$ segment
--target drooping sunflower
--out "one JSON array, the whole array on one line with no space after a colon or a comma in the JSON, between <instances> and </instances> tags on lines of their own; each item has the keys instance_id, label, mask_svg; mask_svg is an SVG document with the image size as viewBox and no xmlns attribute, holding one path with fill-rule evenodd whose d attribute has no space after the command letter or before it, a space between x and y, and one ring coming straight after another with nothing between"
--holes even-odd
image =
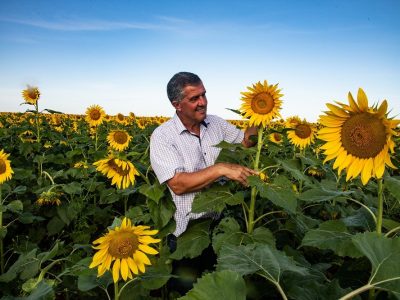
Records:
<instances>
[{"instance_id":1,"label":"drooping sunflower","mask_svg":"<svg viewBox=\"0 0 400 300\"><path fill-rule=\"evenodd\" d=\"M290 142L297 147L301 149L303 149L308 146L314 143L316 134L316 128L310 123L304 120L302 122L299 118L298 122L293 122L291 127L289 127L293 129L287 131L287 136Z\"/></svg>"},{"instance_id":2,"label":"drooping sunflower","mask_svg":"<svg viewBox=\"0 0 400 300\"><path fill-rule=\"evenodd\" d=\"M112 180L112 185L116 185L120 189L127 189L130 185L134 185L135 181L135 176L138 176L139 174L133 164L129 161L123 160L115 157L111 154L106 158L98 161L92 164L97 167L95 168L108 178Z\"/></svg>"},{"instance_id":3,"label":"drooping sunflower","mask_svg":"<svg viewBox=\"0 0 400 300\"><path fill-rule=\"evenodd\" d=\"M394 153L394 148L395 144L392 138L395 134L395 129L400 121L388 118L387 109L388 105L386 99L378 106L369 107L367 97L364 91L360 88L357 95L357 104L350 92L348 94L349 105L338 102L335 102L339 105L330 104L326 104L329 109L325 114L321 116L319 121L324 127L318 131L318 137L327 143L321 146L326 157L324 162L334 159L333 169L338 169L339 176L342 170L346 170L346 181L355 178L361 174L361 181L365 186L372 177L379 179L383 176L386 165L392 168L396 168L391 161L390 153Z\"/></svg>"},{"instance_id":4,"label":"drooping sunflower","mask_svg":"<svg viewBox=\"0 0 400 300\"><path fill-rule=\"evenodd\" d=\"M107 139L108 142L110 146L114 149L118 151L122 151L126 149L129 145L130 140L131 142L132 137L124 130L113 130L108 134Z\"/></svg>"},{"instance_id":5,"label":"drooping sunflower","mask_svg":"<svg viewBox=\"0 0 400 300\"><path fill-rule=\"evenodd\" d=\"M1 184L11 179L13 173L14 173L11 167L10 159L9 161L8 158L10 154L5 153L4 150L1 150L0 153L0 184Z\"/></svg>"},{"instance_id":6,"label":"drooping sunflower","mask_svg":"<svg viewBox=\"0 0 400 300\"><path fill-rule=\"evenodd\" d=\"M97 126L101 124L104 120L105 114L105 110L104 112L103 108L98 105L93 105L89 107L88 107L86 111L86 120L89 124L91 126Z\"/></svg>"},{"instance_id":7,"label":"drooping sunflower","mask_svg":"<svg viewBox=\"0 0 400 300\"><path fill-rule=\"evenodd\" d=\"M272 85L268 85L268 81L264 80L264 83L258 82L246 88L250 91L242 92L240 93L244 96L240 99L245 102L243 102L240 109L245 118L249 118L249 126L258 126L261 124L265 127L271 120L277 117L280 117L279 111L281 107L282 102L280 99L283 95L278 88L278 84Z\"/></svg>"},{"instance_id":8,"label":"drooping sunflower","mask_svg":"<svg viewBox=\"0 0 400 300\"><path fill-rule=\"evenodd\" d=\"M40 206L49 205L55 205L59 206L62 202L61 203L60 197L62 194L61 192L57 192L49 190L50 191L42 192L41 194L37 200L36 199L36 204Z\"/></svg>"},{"instance_id":9,"label":"drooping sunflower","mask_svg":"<svg viewBox=\"0 0 400 300\"><path fill-rule=\"evenodd\" d=\"M25 101L25 103L33 105L36 105L40 95L39 89L37 87L33 87L28 85L26 89L22 91L22 95Z\"/></svg>"},{"instance_id":10,"label":"drooping sunflower","mask_svg":"<svg viewBox=\"0 0 400 300\"><path fill-rule=\"evenodd\" d=\"M98 277L102 276L107 271L112 269L112 273L114 282L118 282L120 275L125 282L128 278L133 279L133 274L137 275L145 272L145 265L151 265L148 254L154 255L159 252L148 245L160 242L160 239L156 239L150 236L157 234L159 230L149 230L150 226L132 226L130 219L124 217L121 225L109 230L107 234L92 242L97 246L93 246L94 249L98 250L95 254L89 268L93 268L98 267Z\"/></svg>"}]
</instances>

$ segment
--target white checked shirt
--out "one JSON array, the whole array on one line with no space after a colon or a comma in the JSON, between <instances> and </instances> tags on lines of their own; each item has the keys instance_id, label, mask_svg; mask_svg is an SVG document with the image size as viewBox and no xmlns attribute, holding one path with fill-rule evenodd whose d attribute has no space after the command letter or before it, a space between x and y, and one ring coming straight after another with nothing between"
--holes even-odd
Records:
<instances>
[{"instance_id":1,"label":"white checked shirt","mask_svg":"<svg viewBox=\"0 0 400 300\"><path fill-rule=\"evenodd\" d=\"M189 173L198 171L214 164L219 154L221 149L214 146L223 141L230 143L241 143L244 137L244 133L233 125L218 116L208 115L200 127L200 138L187 130L177 115L175 114L173 118L156 128L151 136L150 143L150 155L151 165L158 179L161 184L172 178L176 173L183 172ZM177 195L170 189L176 208L174 216L176 223L176 229L173 235L178 236L186 230L189 220L194 219L198 219L207 213L191 213L192 202L195 196L198 192L187 193L182 195Z\"/></svg>"}]
</instances>

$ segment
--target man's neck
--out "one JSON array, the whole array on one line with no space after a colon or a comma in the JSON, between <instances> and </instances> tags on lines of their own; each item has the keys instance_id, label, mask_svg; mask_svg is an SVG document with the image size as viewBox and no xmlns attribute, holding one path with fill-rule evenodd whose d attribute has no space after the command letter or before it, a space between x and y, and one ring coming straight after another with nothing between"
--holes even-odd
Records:
<instances>
[{"instance_id":1,"label":"man's neck","mask_svg":"<svg viewBox=\"0 0 400 300\"><path fill-rule=\"evenodd\" d=\"M195 121L186 119L186 118L177 112L177 114L182 123L187 130L192 133L198 136L200 135L200 128L201 122L199 123Z\"/></svg>"}]
</instances>

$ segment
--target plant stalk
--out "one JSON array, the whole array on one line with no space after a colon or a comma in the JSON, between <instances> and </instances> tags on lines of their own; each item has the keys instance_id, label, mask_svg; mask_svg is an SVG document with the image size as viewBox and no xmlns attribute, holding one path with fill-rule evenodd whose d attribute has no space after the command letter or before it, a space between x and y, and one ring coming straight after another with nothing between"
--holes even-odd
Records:
<instances>
[{"instance_id":1,"label":"plant stalk","mask_svg":"<svg viewBox=\"0 0 400 300\"><path fill-rule=\"evenodd\" d=\"M383 181L381 177L379 180L378 178L378 203L377 220L376 231L379 235L380 234L382 233L382 229L383 211Z\"/></svg>"},{"instance_id":2,"label":"plant stalk","mask_svg":"<svg viewBox=\"0 0 400 300\"><path fill-rule=\"evenodd\" d=\"M118 281L116 282L114 282L114 300L118 300L119 298L119 294Z\"/></svg>"},{"instance_id":3,"label":"plant stalk","mask_svg":"<svg viewBox=\"0 0 400 300\"><path fill-rule=\"evenodd\" d=\"M252 233L254 228L255 222L254 223L255 206L257 191L256 187L252 187L251 192L251 196L249 209L248 222L247 232L250 234ZM259 169L259 163L261 151L263 145L262 140L263 142L263 136L264 128L259 126L258 131L258 135L257 150L253 168L256 171L260 170Z\"/></svg>"},{"instance_id":4,"label":"plant stalk","mask_svg":"<svg viewBox=\"0 0 400 300\"><path fill-rule=\"evenodd\" d=\"M4 250L3 241L3 237L1 237L0 240L0 268L1 274L4 274ZM0 209L0 229L2 232L3 226L3 220L2 218L3 214L2 209ZM4 205L3 204L1 184L0 186L0 206Z\"/></svg>"}]
</instances>

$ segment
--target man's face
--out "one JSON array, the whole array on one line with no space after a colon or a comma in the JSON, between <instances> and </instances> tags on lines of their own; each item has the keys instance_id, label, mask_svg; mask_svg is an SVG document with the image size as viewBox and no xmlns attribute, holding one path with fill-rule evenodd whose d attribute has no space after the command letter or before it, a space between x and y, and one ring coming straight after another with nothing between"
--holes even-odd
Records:
<instances>
[{"instance_id":1,"label":"man's face","mask_svg":"<svg viewBox=\"0 0 400 300\"><path fill-rule=\"evenodd\" d=\"M188 121L197 123L201 123L206 117L207 109L207 104L206 91L202 83L194 86L190 85L185 87L183 91L184 91L184 95L183 99L179 102L175 102L174 106L178 111L181 117Z\"/></svg>"}]
</instances>

